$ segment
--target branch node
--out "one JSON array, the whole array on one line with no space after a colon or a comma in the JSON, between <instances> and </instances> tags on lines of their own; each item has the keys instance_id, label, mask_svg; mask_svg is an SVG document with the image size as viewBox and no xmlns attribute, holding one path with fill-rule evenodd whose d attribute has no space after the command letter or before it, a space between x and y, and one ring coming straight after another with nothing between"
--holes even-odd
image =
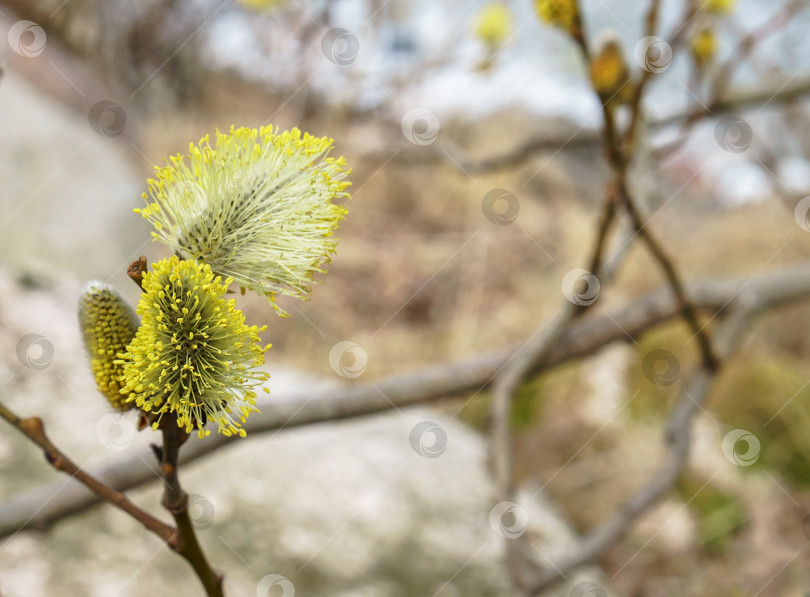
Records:
<instances>
[{"instance_id":1,"label":"branch node","mask_svg":"<svg viewBox=\"0 0 810 597\"><path fill-rule=\"evenodd\" d=\"M143 280L143 275L148 269L146 256L140 256L138 260L132 262L127 269L127 275L143 290L142 282Z\"/></svg>"},{"instance_id":2,"label":"branch node","mask_svg":"<svg viewBox=\"0 0 810 597\"><path fill-rule=\"evenodd\" d=\"M27 417L19 421L19 428L25 433L29 435L35 435L39 437L44 437L44 425L40 417Z\"/></svg>"}]
</instances>

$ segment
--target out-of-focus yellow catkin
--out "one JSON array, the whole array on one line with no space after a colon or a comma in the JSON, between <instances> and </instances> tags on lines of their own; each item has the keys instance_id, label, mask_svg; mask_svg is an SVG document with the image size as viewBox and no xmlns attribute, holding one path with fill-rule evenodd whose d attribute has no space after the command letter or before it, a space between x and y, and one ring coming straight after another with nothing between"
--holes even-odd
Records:
<instances>
[{"instance_id":1,"label":"out-of-focus yellow catkin","mask_svg":"<svg viewBox=\"0 0 810 597\"><path fill-rule=\"evenodd\" d=\"M513 29L513 17L509 6L504 3L499 1L486 3L477 15L474 26L474 35L492 49L497 49L507 40Z\"/></svg>"},{"instance_id":2,"label":"out-of-focus yellow catkin","mask_svg":"<svg viewBox=\"0 0 810 597\"><path fill-rule=\"evenodd\" d=\"M593 87L604 101L609 101L616 104L626 103L632 98L634 85L618 39L614 36L607 36L591 59L589 70Z\"/></svg>"},{"instance_id":3,"label":"out-of-focus yellow catkin","mask_svg":"<svg viewBox=\"0 0 810 597\"><path fill-rule=\"evenodd\" d=\"M690 40L690 48L692 56L695 62L700 70L705 70L713 61L717 51L717 39L713 29L709 27L705 27L694 34Z\"/></svg>"},{"instance_id":4,"label":"out-of-focus yellow catkin","mask_svg":"<svg viewBox=\"0 0 810 597\"><path fill-rule=\"evenodd\" d=\"M735 8L736 4L736 0L695 0L695 1L700 9L706 12L723 15L730 14Z\"/></svg>"},{"instance_id":5,"label":"out-of-focus yellow catkin","mask_svg":"<svg viewBox=\"0 0 810 597\"><path fill-rule=\"evenodd\" d=\"M280 4L280 0L237 0L238 3L247 8L253 10L258 11L262 11L266 9L275 7Z\"/></svg>"},{"instance_id":6,"label":"out-of-focus yellow catkin","mask_svg":"<svg viewBox=\"0 0 810 597\"><path fill-rule=\"evenodd\" d=\"M576 33L580 26L580 20L578 2L577 0L535 0L535 8L537 13L542 21L571 33Z\"/></svg>"},{"instance_id":7,"label":"out-of-focus yellow catkin","mask_svg":"<svg viewBox=\"0 0 810 597\"><path fill-rule=\"evenodd\" d=\"M90 358L91 367L98 389L105 397L113 408L123 411L133 408L135 404L125 402L126 398L119 392L124 383L123 365L118 360L118 354L124 352L127 346L135 336L139 325L137 317L131 308L112 287L94 280L88 284L79 302L79 322L86 349Z\"/></svg>"}]
</instances>

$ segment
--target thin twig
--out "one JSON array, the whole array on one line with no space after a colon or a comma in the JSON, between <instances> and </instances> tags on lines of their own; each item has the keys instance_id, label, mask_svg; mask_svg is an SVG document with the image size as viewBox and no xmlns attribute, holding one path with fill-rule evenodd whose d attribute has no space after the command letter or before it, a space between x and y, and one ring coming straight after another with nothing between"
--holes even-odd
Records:
<instances>
[{"instance_id":1,"label":"thin twig","mask_svg":"<svg viewBox=\"0 0 810 597\"><path fill-rule=\"evenodd\" d=\"M552 345L556 343L565 332L573 320L583 314L588 307L565 300L560 310L535 338L515 352L501 373L497 375L492 385L492 406L491 410L492 426L493 460L497 491L501 498L506 499L513 492L511 469L509 419L512 397L520 384L532 371L537 363L541 361ZM615 196L609 192L598 226L597 235L589 262L590 272L598 278L607 239L615 218L616 210Z\"/></svg>"},{"instance_id":2,"label":"thin twig","mask_svg":"<svg viewBox=\"0 0 810 597\"><path fill-rule=\"evenodd\" d=\"M651 78L653 74L652 69L643 69L641 75L640 79L636 85L633 96L630 103L631 117L625 136L625 144L628 149L634 146L636 133L641 114L641 102L648 82ZM654 36L657 28L658 18L661 4L660 0L652 0L646 19L646 24L645 37ZM680 41L678 39L670 41L670 45L677 45ZM687 11L686 22L690 18ZM691 7L691 1L686 5ZM677 36L683 28L675 35ZM690 7L686 10L691 11Z\"/></svg>"},{"instance_id":3,"label":"thin twig","mask_svg":"<svg viewBox=\"0 0 810 597\"><path fill-rule=\"evenodd\" d=\"M668 157L685 143L693 127L704 118L710 115L714 116L728 111L729 106L742 106L753 103L744 93L741 101L729 97L728 89L734 73L750 55L756 47L768 37L783 27L794 15L807 6L806 0L787 0L782 7L763 24L744 35L729 58L717 68L717 73L712 80L708 102L697 106L683 117L679 137L656 151L656 155L659 159ZM758 103L768 103L778 98L782 101L788 101L807 92L807 81L802 81L797 85L793 85L786 91L786 84L782 84L775 90L757 94ZM787 83L791 82L792 78Z\"/></svg>"},{"instance_id":4,"label":"thin twig","mask_svg":"<svg viewBox=\"0 0 810 597\"><path fill-rule=\"evenodd\" d=\"M172 543L176 534L176 529L162 522L134 504L121 492L107 485L81 469L50 441L45 432L44 424L39 417L20 418L4 405L0 403L0 416L25 435L34 443L43 449L46 460L56 469L69 475L91 490L100 498L112 504L138 521L147 529L168 543Z\"/></svg>"},{"instance_id":5,"label":"thin twig","mask_svg":"<svg viewBox=\"0 0 810 597\"><path fill-rule=\"evenodd\" d=\"M630 218L635 231L647 247L651 255L661 268L680 308L682 316L693 332L699 343L703 363L709 368L718 367L718 359L714 352L711 339L704 325L699 321L696 309L687 296L680 276L672 260L644 222L629 194L626 185L626 180L619 180L620 187L619 194L622 202Z\"/></svg>"},{"instance_id":6,"label":"thin twig","mask_svg":"<svg viewBox=\"0 0 810 597\"><path fill-rule=\"evenodd\" d=\"M161 453L161 470L164 483L163 505L174 517L178 532L177 537L177 552L189 562L203 585L208 597L223 597L223 576L212 569L199 544L193 524L188 513L188 496L181 486L178 475L180 447L188 437L184 430L177 425L176 417L171 413L166 413L163 418L161 430L163 439L163 445Z\"/></svg>"},{"instance_id":7,"label":"thin twig","mask_svg":"<svg viewBox=\"0 0 810 597\"><path fill-rule=\"evenodd\" d=\"M554 153L563 150L567 151L597 148L603 139L602 131L571 124L561 132L550 132L544 128L535 135L526 138L505 152L479 158L472 157L459 145L447 141L435 143L429 146L421 146L417 149L403 148L392 159L390 147L383 150L372 150L362 155L361 160L368 164L380 164L388 160L404 166L416 166L446 162L451 167L470 174L483 174L503 169L520 167L542 152ZM786 78L770 81L765 85L737 85L732 88L712 106L711 114L706 113L704 109L700 109L701 114L715 118L743 109L764 104L779 105L792 102L810 94L810 78L804 77ZM687 110L679 110L651 119L645 123L648 130L658 130L682 123L695 112L691 107ZM668 151L669 143L660 151Z\"/></svg>"},{"instance_id":8,"label":"thin twig","mask_svg":"<svg viewBox=\"0 0 810 597\"><path fill-rule=\"evenodd\" d=\"M490 414L491 420L491 444L490 448L497 501L513 501L514 487L510 418L513 396L522 382L526 379L535 367L559 341L574 320L581 316L594 303L579 304L566 299L559 310L537 336L517 351L497 375L492 386ZM610 187L606 194L594 244L589 261L590 274L599 279L606 244L616 216L616 190ZM513 582L518 588L523 586L523 564L527 560L526 547L523 541L507 541L507 560ZM585 48L582 27L576 29L580 34L579 40Z\"/></svg>"}]
</instances>

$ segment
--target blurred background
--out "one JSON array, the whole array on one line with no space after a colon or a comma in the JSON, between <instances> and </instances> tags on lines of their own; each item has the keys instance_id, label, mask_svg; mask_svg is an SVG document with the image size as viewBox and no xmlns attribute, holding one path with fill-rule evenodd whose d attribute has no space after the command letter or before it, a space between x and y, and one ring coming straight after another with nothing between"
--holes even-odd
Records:
<instances>
[{"instance_id":1,"label":"blurred background","mask_svg":"<svg viewBox=\"0 0 810 597\"><path fill-rule=\"evenodd\" d=\"M0 326L2 401L23 415L42 415L56 444L90 469L142 449L155 439L109 412L93 383L76 324L75 306L83 284L93 278L112 284L134 305L140 292L124 271L139 254L159 260L168 249L150 241L148 224L134 213L154 166L216 130L271 124L331 137L353 171L349 214L337 234L339 251L307 302L279 299L291 317L282 320L258 297L239 297L250 323L266 324L271 393L260 409L272 409L274 391L373 381L388 375L521 343L560 308L562 277L586 263L610 173L601 150L602 113L578 48L564 32L540 21L532 1L313 0L1 0L0 5ZM510 594L503 539L489 522L494 497L487 452L489 394L481 392L373 416L250 437L184 468L183 482L192 499L201 540L232 595L375 596L485 596ZM615 38L633 74L656 68L644 98L645 116L631 177L647 218L686 280L751 277L810 259L806 197L810 195L810 9L807 2L740 1L697 16L689 35L709 29L715 45L703 64L686 48L646 63L642 43L646 2L581 1L590 47ZM571 576L548 595L804 595L809 584L810 500L810 309L802 302L762 316L722 374L695 429L694 458L670 495L592 566ZM523 505L541 559L575 549L575 538L605 518L649 476L662 452L661 431L685 375L697 365L697 350L682 322L671 322L545 373L518 392L512 414L517 481L534 497ZM0 594L6 597L59 594L101 596L197 594L197 582L186 565L122 514L102 505L40 531L7 532L0 540ZM0 428L0 503L44 483L67 483L13 429ZM665 282L637 242L618 252L616 277L600 294L598 308L619 307ZM744 467L722 451L723 437L740 428L756 437ZM644 372L644 358L656 349L670 352L678 365L667 384ZM685 2L662 1L659 36L678 30ZM160 512L158 482L131 491L134 501ZM433 453L413 439L415 429L433 429ZM342 366L329 356L340 341L354 347ZM717 98L715 82L733 64Z\"/></svg>"}]
</instances>

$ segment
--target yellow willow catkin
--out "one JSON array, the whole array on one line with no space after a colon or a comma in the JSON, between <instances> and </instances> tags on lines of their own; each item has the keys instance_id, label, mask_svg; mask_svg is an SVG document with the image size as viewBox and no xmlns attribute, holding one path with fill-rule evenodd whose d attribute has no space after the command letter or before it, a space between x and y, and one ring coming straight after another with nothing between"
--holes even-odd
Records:
<instances>
[{"instance_id":1,"label":"yellow willow catkin","mask_svg":"<svg viewBox=\"0 0 810 597\"><path fill-rule=\"evenodd\" d=\"M610 101L614 103L625 103L632 98L634 86L618 40L610 39L604 42L596 54L592 57L589 69L593 87L604 101Z\"/></svg>"},{"instance_id":2,"label":"yellow willow catkin","mask_svg":"<svg viewBox=\"0 0 810 597\"><path fill-rule=\"evenodd\" d=\"M486 3L479 12L476 18L473 31L476 37L495 50L500 46L508 39L512 32L513 28L513 19L511 11L508 5L499 1Z\"/></svg>"},{"instance_id":3,"label":"yellow willow catkin","mask_svg":"<svg viewBox=\"0 0 810 597\"><path fill-rule=\"evenodd\" d=\"M153 271L145 273L142 282L143 290L137 311L143 319L135 337L121 356L126 382L123 394L143 411L157 415L152 426L157 429L164 413L175 413L178 425L189 432L196 428L201 436L209 434L202 429L208 421L215 423L220 433L246 435L241 427L251 412L257 412L254 388L268 379L268 374L254 369L263 363L263 353L268 347L261 348L258 333L264 329L246 325L243 313L235 307L235 300L225 300L224 295L231 281L214 276L209 265L172 257L153 264Z\"/></svg>"},{"instance_id":4,"label":"yellow willow catkin","mask_svg":"<svg viewBox=\"0 0 810 597\"><path fill-rule=\"evenodd\" d=\"M131 308L112 287L94 280L88 284L79 302L79 323L85 346L90 357L91 367L98 389L106 398L113 408L123 411L133 408L134 404L125 402L125 397L119 393L124 381L123 366L118 360L118 354L125 351L127 346L135 336L138 328L138 319Z\"/></svg>"},{"instance_id":5,"label":"yellow willow catkin","mask_svg":"<svg viewBox=\"0 0 810 597\"><path fill-rule=\"evenodd\" d=\"M541 20L546 23L567 31L569 33L574 33L579 26L580 22L578 3L577 0L535 0L535 9Z\"/></svg>"},{"instance_id":6,"label":"yellow willow catkin","mask_svg":"<svg viewBox=\"0 0 810 597\"><path fill-rule=\"evenodd\" d=\"M331 236L346 212L345 207L332 201L348 197L345 160L327 157L334 141L327 137L315 137L296 129L280 133L271 126L258 129L232 128L228 134L217 132L214 145L205 136L198 145L191 144L188 155L173 155L165 167L156 167L156 178L148 181L150 201L146 193L147 206L137 211L154 225L153 237L169 245L176 255L210 265L214 274L227 277L267 298L279 314L286 315L274 302L278 293L306 299L315 274L322 272L335 248Z\"/></svg>"},{"instance_id":7,"label":"yellow willow catkin","mask_svg":"<svg viewBox=\"0 0 810 597\"><path fill-rule=\"evenodd\" d=\"M690 48L692 56L699 69L703 70L707 68L714 59L717 51L717 38L714 32L709 26L702 29L693 35L690 40Z\"/></svg>"},{"instance_id":8,"label":"yellow willow catkin","mask_svg":"<svg viewBox=\"0 0 810 597\"><path fill-rule=\"evenodd\" d=\"M713 14L724 15L730 14L735 8L736 0L694 0L699 9Z\"/></svg>"}]
</instances>

